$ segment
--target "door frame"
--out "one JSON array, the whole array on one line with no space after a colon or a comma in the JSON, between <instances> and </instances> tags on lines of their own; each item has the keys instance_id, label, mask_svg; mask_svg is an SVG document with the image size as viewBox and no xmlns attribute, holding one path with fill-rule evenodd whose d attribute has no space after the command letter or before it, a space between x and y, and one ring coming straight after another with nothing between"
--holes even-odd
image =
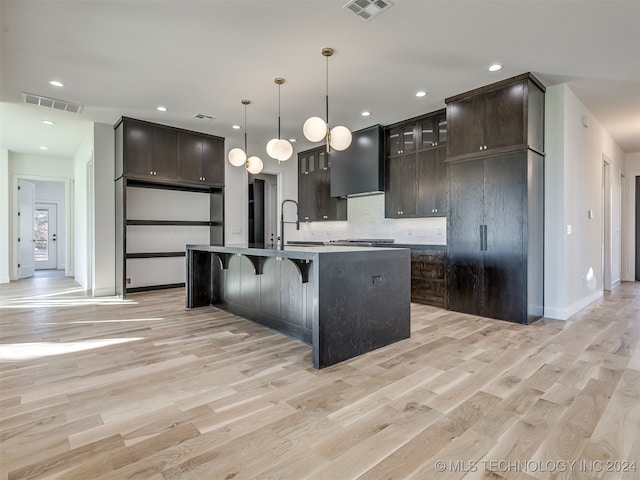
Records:
<instances>
[{"instance_id":1,"label":"door frame","mask_svg":"<svg viewBox=\"0 0 640 480\"><path fill-rule=\"evenodd\" d=\"M18 179L23 179L27 181L46 181L63 182L65 185L65 249L65 276L73 276L74 261L73 252L73 244L74 220L73 213L74 209L73 180L69 178L51 177L21 174L13 174L11 181L10 210L9 258L10 270L10 281L18 280L18 250L17 233L19 230L19 222L17 213L18 197Z\"/></svg>"}]
</instances>

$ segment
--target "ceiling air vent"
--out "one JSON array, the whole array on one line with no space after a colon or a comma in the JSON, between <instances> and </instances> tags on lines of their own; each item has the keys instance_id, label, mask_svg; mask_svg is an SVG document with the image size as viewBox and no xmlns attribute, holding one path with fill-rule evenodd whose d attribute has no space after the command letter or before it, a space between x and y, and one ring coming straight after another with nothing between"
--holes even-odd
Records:
<instances>
[{"instance_id":1,"label":"ceiling air vent","mask_svg":"<svg viewBox=\"0 0 640 480\"><path fill-rule=\"evenodd\" d=\"M28 104L50 108L73 113L81 113L83 109L83 105L81 105L66 101L38 95L22 92L22 99L23 103Z\"/></svg>"},{"instance_id":2,"label":"ceiling air vent","mask_svg":"<svg viewBox=\"0 0 640 480\"><path fill-rule=\"evenodd\" d=\"M352 0L343 6L358 16L368 21L372 18L380 14L384 10L393 5L392 2L388 0Z\"/></svg>"},{"instance_id":3,"label":"ceiling air vent","mask_svg":"<svg viewBox=\"0 0 640 480\"><path fill-rule=\"evenodd\" d=\"M214 120L214 117L206 114L198 113L199 114L196 114L191 118L208 122Z\"/></svg>"}]
</instances>

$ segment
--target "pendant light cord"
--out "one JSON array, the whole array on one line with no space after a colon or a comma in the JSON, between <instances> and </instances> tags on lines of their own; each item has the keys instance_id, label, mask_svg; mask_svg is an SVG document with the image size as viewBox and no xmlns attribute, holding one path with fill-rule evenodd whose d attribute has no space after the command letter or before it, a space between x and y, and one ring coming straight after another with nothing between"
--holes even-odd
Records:
<instances>
[{"instance_id":1,"label":"pendant light cord","mask_svg":"<svg viewBox=\"0 0 640 480\"><path fill-rule=\"evenodd\" d=\"M326 103L326 121L328 127L329 125L329 104L328 99L329 71L329 56L326 56L326 93L325 97Z\"/></svg>"},{"instance_id":2,"label":"pendant light cord","mask_svg":"<svg viewBox=\"0 0 640 480\"><path fill-rule=\"evenodd\" d=\"M278 140L282 139L281 138L281 110L280 112L281 104L281 84L278 84Z\"/></svg>"},{"instance_id":3,"label":"pendant light cord","mask_svg":"<svg viewBox=\"0 0 640 480\"><path fill-rule=\"evenodd\" d=\"M245 103L244 108L244 140L245 154L247 154L247 106Z\"/></svg>"}]
</instances>

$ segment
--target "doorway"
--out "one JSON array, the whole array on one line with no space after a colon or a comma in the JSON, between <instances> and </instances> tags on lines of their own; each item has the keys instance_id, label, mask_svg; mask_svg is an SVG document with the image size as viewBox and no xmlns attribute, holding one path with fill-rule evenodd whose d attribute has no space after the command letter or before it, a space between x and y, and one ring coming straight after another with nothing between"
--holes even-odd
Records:
<instances>
[{"instance_id":1,"label":"doorway","mask_svg":"<svg viewBox=\"0 0 640 480\"><path fill-rule=\"evenodd\" d=\"M248 222L248 239L249 245L258 248L275 249L277 246L277 208L278 204L277 200L278 196L277 191L278 186L277 175L261 173L257 175L249 175L249 187L248 191L249 195Z\"/></svg>"},{"instance_id":2,"label":"doorway","mask_svg":"<svg viewBox=\"0 0 640 480\"><path fill-rule=\"evenodd\" d=\"M36 203L34 210L34 251L35 269L40 270L57 269L58 264L57 245L58 238L57 237L57 205L54 203Z\"/></svg>"}]
</instances>

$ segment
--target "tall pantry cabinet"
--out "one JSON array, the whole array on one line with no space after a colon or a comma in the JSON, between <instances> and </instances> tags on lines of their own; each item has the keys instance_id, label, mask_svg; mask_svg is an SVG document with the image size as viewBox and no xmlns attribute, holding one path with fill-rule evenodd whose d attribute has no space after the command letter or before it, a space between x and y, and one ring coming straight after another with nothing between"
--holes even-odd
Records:
<instances>
[{"instance_id":1,"label":"tall pantry cabinet","mask_svg":"<svg viewBox=\"0 0 640 480\"><path fill-rule=\"evenodd\" d=\"M224 241L224 139L220 137L124 117L114 125L116 159L114 180L116 203L116 293L121 296L138 291L184 286L186 269L185 260L186 244L201 244L222 245Z\"/></svg>"},{"instance_id":2,"label":"tall pantry cabinet","mask_svg":"<svg viewBox=\"0 0 640 480\"><path fill-rule=\"evenodd\" d=\"M447 160L449 167L448 270L447 307L452 310L520 323L528 324L543 316L544 172L544 87L531 73L519 76L446 99L448 127Z\"/></svg>"}]
</instances>

